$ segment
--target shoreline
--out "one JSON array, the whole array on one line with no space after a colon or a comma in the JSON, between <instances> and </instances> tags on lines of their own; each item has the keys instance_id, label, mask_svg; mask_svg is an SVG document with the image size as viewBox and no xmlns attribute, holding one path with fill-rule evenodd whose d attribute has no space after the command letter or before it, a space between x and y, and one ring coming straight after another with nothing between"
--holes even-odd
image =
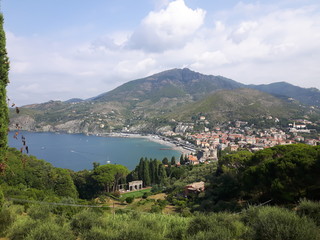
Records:
<instances>
[{"instance_id":1,"label":"shoreline","mask_svg":"<svg viewBox=\"0 0 320 240\"><path fill-rule=\"evenodd\" d=\"M189 155L192 151L186 149L173 143L162 139L160 136L156 135L148 134L149 135L144 135L136 133L109 133L107 134L101 134L101 136L112 137L132 138L143 138L153 142L158 143L162 145L168 146L170 149L178 151L182 154L187 155Z\"/></svg>"},{"instance_id":2,"label":"shoreline","mask_svg":"<svg viewBox=\"0 0 320 240\"><path fill-rule=\"evenodd\" d=\"M188 155L193 152L192 151L184 148L181 146L176 145L176 144L169 141L162 139L165 138L158 135L148 134L146 134L146 135L138 133L123 133L119 132L109 133L72 133L64 132L46 131L50 133L61 134L63 133L68 134L83 134L89 136L111 137L128 138L142 138L162 145L167 146L171 149L179 152L184 155ZM21 131L34 132L38 132L40 133L44 131L33 131L23 130ZM12 131L17 131L15 130L9 130Z\"/></svg>"}]
</instances>

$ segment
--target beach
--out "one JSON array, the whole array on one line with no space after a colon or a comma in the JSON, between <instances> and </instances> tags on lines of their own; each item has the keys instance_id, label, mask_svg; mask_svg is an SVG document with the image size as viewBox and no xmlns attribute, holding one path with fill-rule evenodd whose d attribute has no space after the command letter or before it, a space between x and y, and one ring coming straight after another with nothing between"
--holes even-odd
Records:
<instances>
[{"instance_id":1,"label":"beach","mask_svg":"<svg viewBox=\"0 0 320 240\"><path fill-rule=\"evenodd\" d=\"M182 154L184 155L188 155L193 151L188 150L169 141L164 140L163 137L156 135L150 135L152 134L145 135L134 133L110 133L102 135L105 136L115 137L134 138L143 138L169 147L170 149L178 151Z\"/></svg>"}]
</instances>

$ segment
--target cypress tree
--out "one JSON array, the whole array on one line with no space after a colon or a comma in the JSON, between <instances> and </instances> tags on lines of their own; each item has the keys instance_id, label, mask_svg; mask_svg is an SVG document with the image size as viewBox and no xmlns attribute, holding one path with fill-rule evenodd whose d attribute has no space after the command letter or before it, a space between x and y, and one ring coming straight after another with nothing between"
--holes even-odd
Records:
<instances>
[{"instance_id":1,"label":"cypress tree","mask_svg":"<svg viewBox=\"0 0 320 240\"><path fill-rule=\"evenodd\" d=\"M158 171L159 181L160 179L160 184L164 184L166 181L167 176L165 168L163 164L162 163L159 167Z\"/></svg>"},{"instance_id":2,"label":"cypress tree","mask_svg":"<svg viewBox=\"0 0 320 240\"><path fill-rule=\"evenodd\" d=\"M176 164L176 160L174 156L172 156L171 161L171 165L175 165Z\"/></svg>"},{"instance_id":3,"label":"cypress tree","mask_svg":"<svg viewBox=\"0 0 320 240\"><path fill-rule=\"evenodd\" d=\"M154 160L150 159L150 169L149 167L150 173L151 183L152 185L156 183L156 160Z\"/></svg>"},{"instance_id":4,"label":"cypress tree","mask_svg":"<svg viewBox=\"0 0 320 240\"><path fill-rule=\"evenodd\" d=\"M183 154L181 154L180 159L180 164L183 165L184 165L184 158Z\"/></svg>"},{"instance_id":5,"label":"cypress tree","mask_svg":"<svg viewBox=\"0 0 320 240\"><path fill-rule=\"evenodd\" d=\"M142 156L140 159L140 161L138 167L138 176L139 180L143 180L143 170L144 160Z\"/></svg>"},{"instance_id":6,"label":"cypress tree","mask_svg":"<svg viewBox=\"0 0 320 240\"><path fill-rule=\"evenodd\" d=\"M149 160L145 159L143 165L143 183L145 187L148 186L152 185L151 184L150 175L149 164Z\"/></svg>"},{"instance_id":7,"label":"cypress tree","mask_svg":"<svg viewBox=\"0 0 320 240\"><path fill-rule=\"evenodd\" d=\"M8 77L9 65L9 60L7 56L6 45L6 40L5 33L3 27L3 21L4 21L2 12L0 14L0 171L4 171L5 167L5 160L8 142L7 138L9 118L8 115L7 97L6 94L6 87L9 81Z\"/></svg>"}]
</instances>

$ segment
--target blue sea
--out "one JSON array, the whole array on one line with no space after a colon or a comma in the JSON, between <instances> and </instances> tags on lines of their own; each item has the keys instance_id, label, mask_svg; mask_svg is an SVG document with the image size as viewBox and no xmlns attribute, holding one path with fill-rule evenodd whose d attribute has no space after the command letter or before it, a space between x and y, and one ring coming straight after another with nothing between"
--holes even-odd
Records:
<instances>
[{"instance_id":1,"label":"blue sea","mask_svg":"<svg viewBox=\"0 0 320 240\"><path fill-rule=\"evenodd\" d=\"M101 164L105 164L109 163L114 164L120 164L128 167L128 169L133 170L138 163L141 157L144 157L161 160L166 157L170 160L173 155L178 159L180 158L180 152L173 150L167 148L169 147L148 140L143 138L128 138L110 137L88 136L81 134L68 134L44 133L20 131L16 138L14 138L15 132L9 132L9 146L14 147L20 150L23 146L22 139L23 135L29 150L29 155L35 156L39 159L43 159L56 167L71 169L77 171L85 169L92 170L92 162L98 162Z\"/></svg>"}]
</instances>

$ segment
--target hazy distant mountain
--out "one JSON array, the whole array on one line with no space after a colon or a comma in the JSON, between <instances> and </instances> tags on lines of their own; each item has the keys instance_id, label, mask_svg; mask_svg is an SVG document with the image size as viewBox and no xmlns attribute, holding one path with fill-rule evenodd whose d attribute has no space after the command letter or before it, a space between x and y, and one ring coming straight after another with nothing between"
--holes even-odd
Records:
<instances>
[{"instance_id":1,"label":"hazy distant mountain","mask_svg":"<svg viewBox=\"0 0 320 240\"><path fill-rule=\"evenodd\" d=\"M76 103L84 101L83 99L77 98L74 98L67 100L64 102L71 103Z\"/></svg>"},{"instance_id":2,"label":"hazy distant mountain","mask_svg":"<svg viewBox=\"0 0 320 240\"><path fill-rule=\"evenodd\" d=\"M276 82L278 83L273 83L266 85L248 85L248 87L252 88L268 93L275 95L279 95L288 97L289 98L293 98L304 104L320 107L320 92L318 89L314 88L303 88L296 86L290 84L285 82Z\"/></svg>"}]
</instances>

